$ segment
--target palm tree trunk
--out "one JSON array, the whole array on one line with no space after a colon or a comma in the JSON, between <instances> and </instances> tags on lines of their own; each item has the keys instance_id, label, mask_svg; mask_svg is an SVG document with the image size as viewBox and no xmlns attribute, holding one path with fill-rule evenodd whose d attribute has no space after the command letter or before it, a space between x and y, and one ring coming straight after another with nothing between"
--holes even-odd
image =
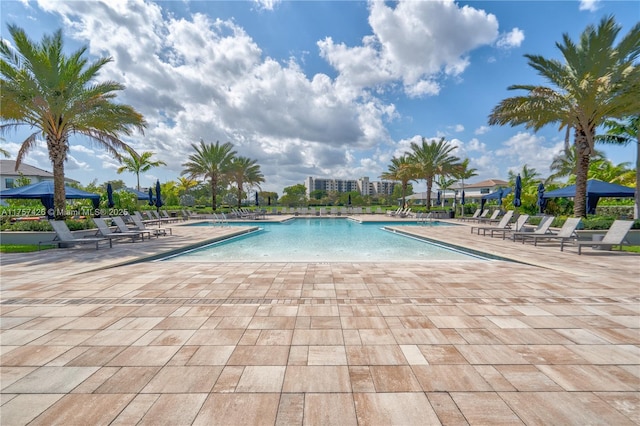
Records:
<instances>
[{"instance_id":1,"label":"palm tree trunk","mask_svg":"<svg viewBox=\"0 0 640 426\"><path fill-rule=\"evenodd\" d=\"M139 173L136 173L137 179L137 190L140 191L139 175Z\"/></svg>"},{"instance_id":2,"label":"palm tree trunk","mask_svg":"<svg viewBox=\"0 0 640 426\"><path fill-rule=\"evenodd\" d=\"M216 205L216 192L217 182L216 180L212 178L211 180L212 198L212 207L213 211L216 211L217 206Z\"/></svg>"},{"instance_id":3,"label":"palm tree trunk","mask_svg":"<svg viewBox=\"0 0 640 426\"><path fill-rule=\"evenodd\" d=\"M242 189L242 183L238 183L238 204L237 206L239 210L241 207Z\"/></svg>"},{"instance_id":4,"label":"palm tree trunk","mask_svg":"<svg viewBox=\"0 0 640 426\"><path fill-rule=\"evenodd\" d=\"M66 156L66 140L55 140L47 134L47 143L50 160L52 161L54 184L54 210L53 215L56 220L62 220L66 219L66 198L64 174L64 163Z\"/></svg>"},{"instance_id":5,"label":"palm tree trunk","mask_svg":"<svg viewBox=\"0 0 640 426\"><path fill-rule=\"evenodd\" d=\"M576 160L577 164L576 169L576 178L574 204L574 217L586 217L586 197L587 199L586 189L588 174L590 159L590 148L586 136L583 131L576 129L575 139L576 149Z\"/></svg>"},{"instance_id":6,"label":"palm tree trunk","mask_svg":"<svg viewBox=\"0 0 640 426\"><path fill-rule=\"evenodd\" d=\"M431 192L432 188L433 180L432 178L427 178L426 181L427 188L426 201L427 207L427 211L430 211L431 205Z\"/></svg>"}]
</instances>

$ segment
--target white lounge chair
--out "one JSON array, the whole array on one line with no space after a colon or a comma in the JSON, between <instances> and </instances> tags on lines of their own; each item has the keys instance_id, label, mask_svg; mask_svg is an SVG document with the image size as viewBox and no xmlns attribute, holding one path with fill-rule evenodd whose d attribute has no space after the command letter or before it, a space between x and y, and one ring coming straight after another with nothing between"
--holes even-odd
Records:
<instances>
[{"instance_id":1,"label":"white lounge chair","mask_svg":"<svg viewBox=\"0 0 640 426\"><path fill-rule=\"evenodd\" d=\"M478 223L487 224L496 223L500 222L500 218L499 220L498 217L501 213L502 212L498 209L494 210L491 216L487 218L488 217L479 217L477 220Z\"/></svg>"},{"instance_id":2,"label":"white lounge chair","mask_svg":"<svg viewBox=\"0 0 640 426\"><path fill-rule=\"evenodd\" d=\"M561 228L557 233L553 233L541 235L526 235L522 234L523 243L527 240L533 239L535 247L537 245L538 240L560 240L561 246L561 251L563 251L564 243L568 241L574 240L578 239L577 238L576 230L581 220L580 218L568 218L565 222Z\"/></svg>"},{"instance_id":3,"label":"white lounge chair","mask_svg":"<svg viewBox=\"0 0 640 426\"><path fill-rule=\"evenodd\" d=\"M543 216L540 222L536 228L532 231L528 232L524 231L513 232L511 236L513 241L524 235L545 235L551 232L549 229L554 220L554 216Z\"/></svg>"},{"instance_id":4,"label":"white lounge chair","mask_svg":"<svg viewBox=\"0 0 640 426\"><path fill-rule=\"evenodd\" d=\"M584 241L576 240L575 243L578 248L578 253L580 256L582 246L596 246L602 249L606 247L610 249L615 246L631 245L627 239L628 233L633 225L634 221L626 220L615 220L606 233L601 241Z\"/></svg>"},{"instance_id":5,"label":"white lounge chair","mask_svg":"<svg viewBox=\"0 0 640 426\"><path fill-rule=\"evenodd\" d=\"M459 217L458 220L461 221L468 221L477 219L480 215L482 211L478 207L472 216L466 217Z\"/></svg>"},{"instance_id":6,"label":"white lounge chair","mask_svg":"<svg viewBox=\"0 0 640 426\"><path fill-rule=\"evenodd\" d=\"M513 233L521 231L529 218L529 214L521 214L516 220L513 226L500 229L490 229L490 236L493 237L495 232L497 234L502 234L503 241L508 233Z\"/></svg>"},{"instance_id":7,"label":"white lounge chair","mask_svg":"<svg viewBox=\"0 0 640 426\"><path fill-rule=\"evenodd\" d=\"M498 224L494 226L471 226L471 232L472 234L475 228L476 231L479 236L481 230L483 231L483 235L486 235L486 232L497 229L505 229L509 227L509 223L514 213L514 210L508 210L504 215Z\"/></svg>"},{"instance_id":8,"label":"white lounge chair","mask_svg":"<svg viewBox=\"0 0 640 426\"><path fill-rule=\"evenodd\" d=\"M138 239L143 240L143 235L139 232L135 231L131 232L116 232L112 231L103 218L93 218L93 220L96 225L98 229L99 234L103 237L111 239L131 238L133 243Z\"/></svg>"},{"instance_id":9,"label":"white lounge chair","mask_svg":"<svg viewBox=\"0 0 640 426\"><path fill-rule=\"evenodd\" d=\"M38 250L40 250L42 245L57 245L58 249L63 244L67 245L86 244L95 244L96 250L99 249L99 244L103 242L108 242L110 248L112 246L112 242L110 238L96 237L76 237L73 235L64 221L49 220L49 222L57 236L51 241L38 242Z\"/></svg>"},{"instance_id":10,"label":"white lounge chair","mask_svg":"<svg viewBox=\"0 0 640 426\"><path fill-rule=\"evenodd\" d=\"M148 228L139 216L133 215L131 218L135 226L139 230L144 231L148 231L152 233L157 237L161 235L166 236L167 234L167 229L169 232L169 234L172 234L172 228L164 228L160 227Z\"/></svg>"},{"instance_id":11,"label":"white lounge chair","mask_svg":"<svg viewBox=\"0 0 640 426\"><path fill-rule=\"evenodd\" d=\"M136 232L140 233L143 240L145 233L150 240L151 236L151 231L144 229L132 229L127 226L122 217L118 216L110 217L118 229L118 233Z\"/></svg>"}]
</instances>

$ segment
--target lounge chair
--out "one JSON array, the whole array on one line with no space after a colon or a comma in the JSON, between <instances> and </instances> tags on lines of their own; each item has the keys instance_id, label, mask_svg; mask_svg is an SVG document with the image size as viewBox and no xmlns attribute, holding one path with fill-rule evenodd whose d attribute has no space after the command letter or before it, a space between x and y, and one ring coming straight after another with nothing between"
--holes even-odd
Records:
<instances>
[{"instance_id":1,"label":"lounge chair","mask_svg":"<svg viewBox=\"0 0 640 426\"><path fill-rule=\"evenodd\" d=\"M577 239L576 229L581 221L581 218L568 218L563 225L560 230L556 233L552 233L540 235L532 234L534 235L528 235L522 234L523 244L528 240L533 239L535 247L537 245L538 240L560 240L561 246L561 251L563 251L564 242Z\"/></svg>"},{"instance_id":2,"label":"lounge chair","mask_svg":"<svg viewBox=\"0 0 640 426\"><path fill-rule=\"evenodd\" d=\"M498 217L501 213L502 212L498 209L494 210L491 216L487 218L488 217L479 217L477 220L478 223L487 224L496 223L500 222L500 218L499 220Z\"/></svg>"},{"instance_id":3,"label":"lounge chair","mask_svg":"<svg viewBox=\"0 0 640 426\"><path fill-rule=\"evenodd\" d=\"M472 216L464 217L459 217L458 220L461 221L466 221L473 220L477 219L480 215L481 213L481 209L478 208L474 213Z\"/></svg>"},{"instance_id":4,"label":"lounge chair","mask_svg":"<svg viewBox=\"0 0 640 426\"><path fill-rule=\"evenodd\" d=\"M509 223L514 213L514 210L508 210L504 215L498 224L494 226L471 226L471 232L472 234L475 228L476 231L479 236L481 230L483 231L483 235L486 235L486 232L497 229L505 229L509 227Z\"/></svg>"},{"instance_id":5,"label":"lounge chair","mask_svg":"<svg viewBox=\"0 0 640 426\"><path fill-rule=\"evenodd\" d=\"M518 216L518 217L512 227L508 227L501 229L490 229L490 236L493 237L495 233L502 234L502 239L504 240L507 234L521 231L529 218L529 214L522 214Z\"/></svg>"},{"instance_id":6,"label":"lounge chair","mask_svg":"<svg viewBox=\"0 0 640 426\"><path fill-rule=\"evenodd\" d=\"M534 230L530 231L525 231L521 230L517 232L513 232L511 236L512 240L515 241L520 237L528 235L545 235L550 233L549 229L554 220L554 216L543 216L540 221L538 225Z\"/></svg>"},{"instance_id":7,"label":"lounge chair","mask_svg":"<svg viewBox=\"0 0 640 426\"><path fill-rule=\"evenodd\" d=\"M575 243L578 248L578 253L580 256L582 246L596 246L600 248L608 247L610 249L615 246L632 245L626 238L634 222L629 220L615 220L606 233L601 241L584 241L576 240Z\"/></svg>"},{"instance_id":8,"label":"lounge chair","mask_svg":"<svg viewBox=\"0 0 640 426\"><path fill-rule=\"evenodd\" d=\"M42 245L48 245L52 244L57 245L58 249L63 244L67 245L86 244L95 244L97 250L101 242L108 242L110 247L112 247L112 242L110 238L96 237L76 237L73 235L64 221L49 220L49 222L56 234L55 240L40 242L38 244L38 250L40 250Z\"/></svg>"},{"instance_id":9,"label":"lounge chair","mask_svg":"<svg viewBox=\"0 0 640 426\"><path fill-rule=\"evenodd\" d=\"M401 207L394 211L389 210L386 212L387 216L395 216L399 215L402 211L403 210Z\"/></svg>"},{"instance_id":10,"label":"lounge chair","mask_svg":"<svg viewBox=\"0 0 640 426\"><path fill-rule=\"evenodd\" d=\"M107 223L106 223L104 218L93 218L94 222L98 228L98 233L103 237L111 239L131 238L133 243L138 239L143 240L143 234L137 231L121 232L113 232Z\"/></svg>"},{"instance_id":11,"label":"lounge chair","mask_svg":"<svg viewBox=\"0 0 640 426\"><path fill-rule=\"evenodd\" d=\"M477 217L467 219L470 221L474 221L478 223L480 223L480 221L484 219L488 219L488 217L490 210L486 209L482 211L482 213Z\"/></svg>"},{"instance_id":12,"label":"lounge chair","mask_svg":"<svg viewBox=\"0 0 640 426\"><path fill-rule=\"evenodd\" d=\"M152 233L156 236L161 236L159 235L167 236L167 229L172 236L172 228L164 228L160 227L154 228L147 228L145 224L139 216L133 215L131 218L135 226L139 230L144 231L148 231Z\"/></svg>"},{"instance_id":13,"label":"lounge chair","mask_svg":"<svg viewBox=\"0 0 640 426\"><path fill-rule=\"evenodd\" d=\"M151 237L151 231L144 229L140 229L137 227L134 229L128 227L121 216L115 216L110 218L118 229L117 233L137 232L141 234L141 238L144 239L145 233L150 240ZM157 236L156 234L153 235Z\"/></svg>"}]
</instances>

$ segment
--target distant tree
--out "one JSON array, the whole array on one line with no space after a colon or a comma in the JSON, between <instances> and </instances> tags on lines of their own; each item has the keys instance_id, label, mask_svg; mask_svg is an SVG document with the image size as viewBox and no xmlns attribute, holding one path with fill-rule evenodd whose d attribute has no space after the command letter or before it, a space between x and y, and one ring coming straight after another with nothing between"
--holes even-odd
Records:
<instances>
[{"instance_id":1,"label":"distant tree","mask_svg":"<svg viewBox=\"0 0 640 426\"><path fill-rule=\"evenodd\" d=\"M194 188L198 185L198 183L195 179L187 178L182 176L178 178L177 186L178 194L180 195L184 195L188 194L189 191Z\"/></svg>"},{"instance_id":2,"label":"distant tree","mask_svg":"<svg viewBox=\"0 0 640 426\"><path fill-rule=\"evenodd\" d=\"M560 153L554 157L550 166L552 173L547 179L546 183L550 183L558 178L574 176L576 175L577 167L576 149L575 145L569 146L571 147L566 148ZM591 156L591 161L596 161L606 158L603 152L596 150Z\"/></svg>"},{"instance_id":3,"label":"distant tree","mask_svg":"<svg viewBox=\"0 0 640 426\"><path fill-rule=\"evenodd\" d=\"M155 154L152 152L146 151L139 154L132 149L126 149L127 155L121 158L121 162L123 165L117 169L117 173L120 174L126 171L135 174L137 179L137 190L140 191L140 174L148 171L152 168L161 166L162 165L166 166L165 162L160 160L154 161L150 158Z\"/></svg>"},{"instance_id":4,"label":"distant tree","mask_svg":"<svg viewBox=\"0 0 640 426\"><path fill-rule=\"evenodd\" d=\"M313 190L315 191L311 191L310 196L311 199L320 200L328 195L327 191L323 190Z\"/></svg>"},{"instance_id":5,"label":"distant tree","mask_svg":"<svg viewBox=\"0 0 640 426\"><path fill-rule=\"evenodd\" d=\"M240 209L244 193L243 188L244 184L251 186L256 186L260 188L259 184L264 182L264 177L256 160L253 160L246 157L239 156L233 158L229 164L228 175L229 179L233 181L236 185L237 205Z\"/></svg>"},{"instance_id":6,"label":"distant tree","mask_svg":"<svg viewBox=\"0 0 640 426\"><path fill-rule=\"evenodd\" d=\"M217 210L216 195L218 191L218 185L227 175L231 161L236 153L233 149L233 145L228 142L221 145L219 142L212 144L206 144L202 139L199 145L191 144L196 153L189 156L187 161L181 165L185 168L180 175L186 175L190 178L202 177L210 183L213 210Z\"/></svg>"},{"instance_id":7,"label":"distant tree","mask_svg":"<svg viewBox=\"0 0 640 426\"><path fill-rule=\"evenodd\" d=\"M406 205L406 198L408 186L410 181L415 179L417 175L416 166L414 162L410 160L406 154L400 157L395 157L391 159L391 163L388 167L387 171L381 174L380 178L386 180L400 182L402 205L404 208Z\"/></svg>"},{"instance_id":8,"label":"distant tree","mask_svg":"<svg viewBox=\"0 0 640 426\"><path fill-rule=\"evenodd\" d=\"M431 194L434 178L439 175L448 176L453 175L457 167L459 167L459 158L451 154L457 148L442 138L438 142L434 141L428 142L426 138L422 138L422 144L411 143L411 149L410 160L415 166L415 179L420 178L426 180L427 192L426 196L427 210L429 210L431 205Z\"/></svg>"},{"instance_id":9,"label":"distant tree","mask_svg":"<svg viewBox=\"0 0 640 426\"><path fill-rule=\"evenodd\" d=\"M14 25L9 25L8 29L13 39L13 44L3 39L0 45L0 118L3 123L0 127L0 133L25 125L36 130L24 140L16 158L16 169L28 152L39 142L38 136L44 135L53 170L55 215L57 219L64 219L66 202L64 165L71 145L69 139L71 135L81 135L87 137L105 149L116 158L120 159L120 151L130 147L120 139L121 135L129 136L135 128L142 132L146 124L141 114L129 106L113 103L117 91L124 90L124 85L111 81L100 83L95 80L103 66L110 62L112 58L101 58L90 64L84 57L88 47L82 47L69 56L65 55L61 29L51 36L45 35L39 44L31 41L24 30Z\"/></svg>"},{"instance_id":10,"label":"distant tree","mask_svg":"<svg viewBox=\"0 0 640 426\"><path fill-rule=\"evenodd\" d=\"M280 204L285 206L292 207L306 206L307 203L306 188L304 184L298 184L288 187L284 188L284 195L279 199Z\"/></svg>"},{"instance_id":11,"label":"distant tree","mask_svg":"<svg viewBox=\"0 0 640 426\"><path fill-rule=\"evenodd\" d=\"M635 187L634 219L638 219L640 211L640 115L634 115L622 122L614 120L609 120L605 122L605 126L608 130L606 134L599 137L598 142L621 145L636 144Z\"/></svg>"}]
</instances>

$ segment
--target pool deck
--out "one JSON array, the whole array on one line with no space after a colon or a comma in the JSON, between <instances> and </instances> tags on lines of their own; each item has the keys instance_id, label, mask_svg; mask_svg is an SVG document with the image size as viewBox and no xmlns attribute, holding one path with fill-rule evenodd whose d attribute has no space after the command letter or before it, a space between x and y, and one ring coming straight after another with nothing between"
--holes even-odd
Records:
<instances>
[{"instance_id":1,"label":"pool deck","mask_svg":"<svg viewBox=\"0 0 640 426\"><path fill-rule=\"evenodd\" d=\"M468 226L444 227L414 226L403 228L416 235L514 260L448 262L340 263L232 263L130 262L198 244L238 231L228 227L189 227L171 224L173 235L135 243L123 242L102 250L84 247L23 254L2 254L0 277L0 425L140 424L308 425L543 424L582 425L587 424L640 425L640 254L584 249L581 257L571 245L561 252L557 243L528 244L470 234Z\"/></svg>"}]
</instances>

